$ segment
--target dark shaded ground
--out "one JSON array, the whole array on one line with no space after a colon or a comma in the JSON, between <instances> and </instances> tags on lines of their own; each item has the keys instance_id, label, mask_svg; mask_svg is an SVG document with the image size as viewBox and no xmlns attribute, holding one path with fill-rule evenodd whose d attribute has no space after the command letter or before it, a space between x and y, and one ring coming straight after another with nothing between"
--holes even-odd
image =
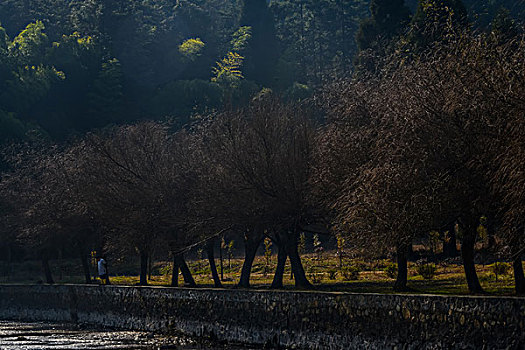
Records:
<instances>
[{"instance_id":1,"label":"dark shaded ground","mask_svg":"<svg viewBox=\"0 0 525 350\"><path fill-rule=\"evenodd\" d=\"M249 349L251 348L215 344L205 341L198 341L183 337L164 337L150 333L142 332L121 331L86 328L71 324L25 323L6 321L0 321L0 350L24 350L89 349L164 349L177 349L184 350L197 349L201 350L222 349Z\"/></svg>"}]
</instances>

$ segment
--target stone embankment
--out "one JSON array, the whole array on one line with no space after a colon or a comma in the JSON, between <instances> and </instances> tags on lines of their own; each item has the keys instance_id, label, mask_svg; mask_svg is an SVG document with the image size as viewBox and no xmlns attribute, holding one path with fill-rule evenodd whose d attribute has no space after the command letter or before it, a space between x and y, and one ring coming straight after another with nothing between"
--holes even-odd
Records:
<instances>
[{"instance_id":1,"label":"stone embankment","mask_svg":"<svg viewBox=\"0 0 525 350\"><path fill-rule=\"evenodd\" d=\"M389 295L309 292L195 289L180 289L147 287L61 285L17 286L0 286L0 319L9 320L71 322L99 325L121 329L148 331L189 335L193 337L210 337L219 341L232 341L237 343L266 345L271 348L281 347L315 349L525 349L525 299L509 297L473 297L418 295Z\"/></svg>"}]
</instances>

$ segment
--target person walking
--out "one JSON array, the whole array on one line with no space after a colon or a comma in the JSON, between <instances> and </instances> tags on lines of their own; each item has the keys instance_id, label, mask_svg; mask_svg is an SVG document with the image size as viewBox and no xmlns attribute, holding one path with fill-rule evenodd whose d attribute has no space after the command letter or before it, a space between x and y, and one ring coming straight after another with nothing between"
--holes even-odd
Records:
<instances>
[{"instance_id":1,"label":"person walking","mask_svg":"<svg viewBox=\"0 0 525 350\"><path fill-rule=\"evenodd\" d=\"M101 257L98 262L98 275L101 280L102 284L109 285L111 284L109 280L108 270L107 267L107 263L103 256Z\"/></svg>"}]
</instances>

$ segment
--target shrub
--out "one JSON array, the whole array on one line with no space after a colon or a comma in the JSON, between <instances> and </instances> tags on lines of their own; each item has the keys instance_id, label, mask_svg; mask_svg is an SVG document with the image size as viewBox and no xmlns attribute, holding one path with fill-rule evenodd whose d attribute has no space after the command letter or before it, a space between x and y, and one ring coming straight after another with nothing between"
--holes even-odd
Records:
<instances>
[{"instance_id":1,"label":"shrub","mask_svg":"<svg viewBox=\"0 0 525 350\"><path fill-rule=\"evenodd\" d=\"M313 245L314 251L316 254L317 260L320 261L321 261L322 257L322 252L323 254L324 249L317 233L313 237Z\"/></svg>"},{"instance_id":2,"label":"shrub","mask_svg":"<svg viewBox=\"0 0 525 350\"><path fill-rule=\"evenodd\" d=\"M397 273L398 267L396 263L388 263L384 269L384 271L388 277L392 279L396 279L397 277Z\"/></svg>"},{"instance_id":3,"label":"shrub","mask_svg":"<svg viewBox=\"0 0 525 350\"><path fill-rule=\"evenodd\" d=\"M359 276L360 269L356 266L346 266L341 269L341 273L344 280L348 281L349 280L357 280Z\"/></svg>"},{"instance_id":4,"label":"shrub","mask_svg":"<svg viewBox=\"0 0 525 350\"><path fill-rule=\"evenodd\" d=\"M159 274L163 276L170 275L172 272L172 266L171 264L167 264L162 266L158 269Z\"/></svg>"},{"instance_id":5,"label":"shrub","mask_svg":"<svg viewBox=\"0 0 525 350\"><path fill-rule=\"evenodd\" d=\"M271 246L272 248L272 242L270 238L266 237L264 240L264 248L265 248L264 252L265 266L264 264L263 274L265 277L269 273L271 269L270 268L272 252Z\"/></svg>"},{"instance_id":6,"label":"shrub","mask_svg":"<svg viewBox=\"0 0 525 350\"><path fill-rule=\"evenodd\" d=\"M490 265L490 269L494 274L496 278L496 282L498 280L498 276L505 275L508 273L511 267L509 263L501 262L495 262L494 264Z\"/></svg>"},{"instance_id":7,"label":"shrub","mask_svg":"<svg viewBox=\"0 0 525 350\"><path fill-rule=\"evenodd\" d=\"M311 278L313 283L316 284L320 284L322 281L322 274L316 273L312 274L311 273Z\"/></svg>"},{"instance_id":8,"label":"shrub","mask_svg":"<svg viewBox=\"0 0 525 350\"><path fill-rule=\"evenodd\" d=\"M329 269L328 271L329 279L331 280L335 280L337 275L337 270L335 269Z\"/></svg>"},{"instance_id":9,"label":"shrub","mask_svg":"<svg viewBox=\"0 0 525 350\"><path fill-rule=\"evenodd\" d=\"M313 267L308 268L309 273L308 274L311 281L315 284L320 284L322 281L323 274L318 272L316 268L312 266Z\"/></svg>"},{"instance_id":10,"label":"shrub","mask_svg":"<svg viewBox=\"0 0 525 350\"><path fill-rule=\"evenodd\" d=\"M430 280L428 279L433 279L436 273L437 268L435 264L433 263L425 263L423 264L419 264L417 267L417 273L423 277L425 279Z\"/></svg>"}]
</instances>

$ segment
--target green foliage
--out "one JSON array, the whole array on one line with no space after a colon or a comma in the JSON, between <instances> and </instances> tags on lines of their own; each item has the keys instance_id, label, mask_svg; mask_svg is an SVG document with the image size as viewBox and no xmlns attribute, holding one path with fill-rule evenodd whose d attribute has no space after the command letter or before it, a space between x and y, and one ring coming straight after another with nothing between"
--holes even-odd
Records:
<instances>
[{"instance_id":1,"label":"green foliage","mask_svg":"<svg viewBox=\"0 0 525 350\"><path fill-rule=\"evenodd\" d=\"M160 275L165 276L167 276L172 274L173 266L170 264L166 264L162 266L161 266L158 271Z\"/></svg>"},{"instance_id":2,"label":"green foliage","mask_svg":"<svg viewBox=\"0 0 525 350\"><path fill-rule=\"evenodd\" d=\"M412 30L408 37L410 42L414 44L419 49L425 48L429 45L436 41L445 40L448 35L459 29L465 28L468 22L467 11L461 0L419 0L417 10L412 19Z\"/></svg>"},{"instance_id":3,"label":"green foliage","mask_svg":"<svg viewBox=\"0 0 525 350\"><path fill-rule=\"evenodd\" d=\"M357 280L359 277L360 270L358 266L343 266L341 270L341 274L344 280L348 281L353 280Z\"/></svg>"},{"instance_id":4,"label":"green foliage","mask_svg":"<svg viewBox=\"0 0 525 350\"><path fill-rule=\"evenodd\" d=\"M249 48L249 44L252 37L252 26L242 26L232 35L232 39L230 42L233 51L242 54Z\"/></svg>"},{"instance_id":5,"label":"green foliage","mask_svg":"<svg viewBox=\"0 0 525 350\"><path fill-rule=\"evenodd\" d=\"M420 0L418 6L417 10L414 16L413 22L421 25L418 27L422 28L426 26L434 26L435 24L448 25L452 25L457 22L464 22L467 16L467 12L465 7L461 0Z\"/></svg>"},{"instance_id":6,"label":"green foliage","mask_svg":"<svg viewBox=\"0 0 525 350\"><path fill-rule=\"evenodd\" d=\"M271 259L272 252L271 248L272 246L272 242L270 238L266 237L264 240L264 255L265 263L263 273L265 277L270 271Z\"/></svg>"},{"instance_id":7,"label":"green foliage","mask_svg":"<svg viewBox=\"0 0 525 350\"><path fill-rule=\"evenodd\" d=\"M308 276L311 281L315 284L320 284L322 281L323 277L323 273L318 272L317 268L313 266L310 266L308 269Z\"/></svg>"},{"instance_id":8,"label":"green foliage","mask_svg":"<svg viewBox=\"0 0 525 350\"><path fill-rule=\"evenodd\" d=\"M399 33L409 21L410 17L410 11L404 4L404 0L371 0L370 7L371 17L361 22L359 30L356 37L359 49L364 50L373 46L376 41L382 39L389 39Z\"/></svg>"},{"instance_id":9,"label":"green foliage","mask_svg":"<svg viewBox=\"0 0 525 350\"><path fill-rule=\"evenodd\" d=\"M46 96L53 84L65 79L65 74L51 67L41 64L36 66L28 66L20 67L15 71L12 72L12 79L6 82L7 90L0 101L10 110L25 115L26 118L29 118L28 114L32 106Z\"/></svg>"},{"instance_id":10,"label":"green foliage","mask_svg":"<svg viewBox=\"0 0 525 350\"><path fill-rule=\"evenodd\" d=\"M489 267L492 272L495 276L497 282L499 276L503 276L507 274L511 270L511 266L509 263L501 262L496 262L491 265L489 265Z\"/></svg>"},{"instance_id":11,"label":"green foliage","mask_svg":"<svg viewBox=\"0 0 525 350\"><path fill-rule=\"evenodd\" d=\"M489 233L487 227L487 218L486 216L482 216L480 219L480 222L477 228L477 233L478 237L482 242L487 243L488 243L489 237Z\"/></svg>"},{"instance_id":12,"label":"green foliage","mask_svg":"<svg viewBox=\"0 0 525 350\"><path fill-rule=\"evenodd\" d=\"M89 103L89 114L90 120L87 121L92 128L94 126L98 127L106 125L110 123L118 122L122 118L123 88L123 73L119 59L114 58L102 63L101 69L97 77L93 83L93 89L88 93Z\"/></svg>"},{"instance_id":13,"label":"green foliage","mask_svg":"<svg viewBox=\"0 0 525 350\"><path fill-rule=\"evenodd\" d=\"M338 273L337 269L332 268L328 270L329 279L331 280L335 280L337 276L337 271Z\"/></svg>"},{"instance_id":14,"label":"green foliage","mask_svg":"<svg viewBox=\"0 0 525 350\"><path fill-rule=\"evenodd\" d=\"M298 249L298 253L301 255L305 253L306 247L306 236L304 232L301 232L300 236L299 234Z\"/></svg>"},{"instance_id":15,"label":"green foliage","mask_svg":"<svg viewBox=\"0 0 525 350\"><path fill-rule=\"evenodd\" d=\"M298 83L299 82L294 82L284 93L284 98L289 101L292 102L298 102L306 99L312 97L313 93L312 89L307 85Z\"/></svg>"},{"instance_id":16,"label":"green foliage","mask_svg":"<svg viewBox=\"0 0 525 350\"><path fill-rule=\"evenodd\" d=\"M280 89L285 90L296 81L313 87L321 83L324 78L329 79L335 76L346 76L350 72L353 58L357 50L355 37L360 21L369 14L369 0L329 0L303 1L282 0L269 2L276 19L275 23L277 35L280 42L280 56L277 62L275 83Z\"/></svg>"},{"instance_id":17,"label":"green foliage","mask_svg":"<svg viewBox=\"0 0 525 350\"><path fill-rule=\"evenodd\" d=\"M191 38L186 40L181 44L179 46L179 52L187 59L191 61L195 61L198 57L202 56L205 47L205 43L199 38Z\"/></svg>"},{"instance_id":18,"label":"green foliage","mask_svg":"<svg viewBox=\"0 0 525 350\"><path fill-rule=\"evenodd\" d=\"M14 117L13 113L7 113L1 110L0 111L0 144L1 144L7 141L15 140L19 140L23 139L25 135L26 129L25 125L19 120Z\"/></svg>"},{"instance_id":19,"label":"green foliage","mask_svg":"<svg viewBox=\"0 0 525 350\"><path fill-rule=\"evenodd\" d=\"M365 47L381 38L388 39L403 30L407 12L402 0L326 0L310 1L275 0L225 1L197 0L167 0L145 1L141 0L89 1L42 0L21 1L8 0L0 2L0 87L1 110L15 113L14 118L35 120L56 138L65 138L71 132L81 132L115 122L128 122L139 118L156 118L160 115L178 114L183 121L199 111L215 109L223 103L237 105L249 102L255 93L265 86L291 101L298 101L309 97L314 89L324 81L352 73L352 60L357 50L355 35L361 21L361 28L358 39ZM464 0L466 7L473 10L470 18L479 18L487 27L492 19L491 29L497 38L512 37L514 23L524 15L524 4L511 0L494 0L488 1ZM180 81L210 80L210 66L229 50L243 57L240 74L218 68L213 77L224 89L219 103L212 97L217 86L201 84L205 97L201 98L194 93L194 85L175 95L184 103L179 107L163 96L164 105L158 105L159 96ZM32 90L23 88L17 83L14 91L8 91L7 81L17 80L25 66L43 67L65 73L65 79L53 80L45 94L39 87L35 98L20 97ZM423 22L432 22L429 10L436 4L446 4L456 14L460 5L458 0L422 0L418 18ZM119 58L120 83L107 82L102 63L113 57ZM105 102L100 93L112 85L118 88ZM417 9L417 1L410 0L411 9ZM212 105L204 106L206 99L213 100ZM26 101L17 106L10 101ZM197 100L193 104L190 95Z\"/></svg>"},{"instance_id":20,"label":"green foliage","mask_svg":"<svg viewBox=\"0 0 525 350\"><path fill-rule=\"evenodd\" d=\"M384 271L389 278L393 279L397 278L398 267L396 263L390 263L392 262L388 263L384 269Z\"/></svg>"},{"instance_id":21,"label":"green foliage","mask_svg":"<svg viewBox=\"0 0 525 350\"><path fill-rule=\"evenodd\" d=\"M314 234L313 239L313 248L315 253L317 257L317 260L321 260L324 249L320 240L318 234Z\"/></svg>"},{"instance_id":22,"label":"green foliage","mask_svg":"<svg viewBox=\"0 0 525 350\"><path fill-rule=\"evenodd\" d=\"M5 29L2 26L0 22L0 57L6 55L9 43L9 38L7 34Z\"/></svg>"},{"instance_id":23,"label":"green foliage","mask_svg":"<svg viewBox=\"0 0 525 350\"><path fill-rule=\"evenodd\" d=\"M431 231L428 236L428 240L431 252L434 254L437 253L438 249L439 244L440 246L441 240L440 233L437 231Z\"/></svg>"},{"instance_id":24,"label":"green foliage","mask_svg":"<svg viewBox=\"0 0 525 350\"><path fill-rule=\"evenodd\" d=\"M425 279L429 280L434 278L436 273L437 269L436 265L432 263L422 263L417 265L416 269L417 273L423 277Z\"/></svg>"},{"instance_id":25,"label":"green foliage","mask_svg":"<svg viewBox=\"0 0 525 350\"><path fill-rule=\"evenodd\" d=\"M243 79L233 86L229 85L221 85L223 96L222 98L224 102L236 107L244 106L254 101L257 97L261 97L265 95L269 90L263 89L253 81Z\"/></svg>"},{"instance_id":26,"label":"green foliage","mask_svg":"<svg viewBox=\"0 0 525 350\"><path fill-rule=\"evenodd\" d=\"M167 117L178 117L182 125L186 123L191 115L203 113L217 109L221 106L222 100L222 89L217 83L196 79L194 80L178 80L167 84L157 89L156 93L150 100L149 110L152 115L158 118Z\"/></svg>"},{"instance_id":27,"label":"green foliage","mask_svg":"<svg viewBox=\"0 0 525 350\"><path fill-rule=\"evenodd\" d=\"M45 55L46 48L48 50L49 40L44 32L45 26L41 21L36 21L36 22L28 24L26 28L16 37L13 40L9 47L10 55L17 58L20 64L33 65L40 63Z\"/></svg>"},{"instance_id":28,"label":"green foliage","mask_svg":"<svg viewBox=\"0 0 525 350\"><path fill-rule=\"evenodd\" d=\"M249 39L244 35L250 45L244 46L245 50L244 55L246 57L245 74L246 78L267 86L271 85L275 67L279 55L278 48L278 43L275 28L275 19L268 7L268 2L265 0L243 0L241 4L240 17L239 23L241 27L251 27Z\"/></svg>"},{"instance_id":29,"label":"green foliage","mask_svg":"<svg viewBox=\"0 0 525 350\"><path fill-rule=\"evenodd\" d=\"M231 260L233 258L234 248L234 240L231 240L227 245L227 255L229 260Z\"/></svg>"},{"instance_id":30,"label":"green foliage","mask_svg":"<svg viewBox=\"0 0 525 350\"><path fill-rule=\"evenodd\" d=\"M229 52L226 56L219 61L216 62L216 66L212 68L213 77L211 82L216 82L222 85L230 87L237 87L241 79L243 79L243 75L241 69L243 63L244 57L237 53L233 52Z\"/></svg>"},{"instance_id":31,"label":"green foliage","mask_svg":"<svg viewBox=\"0 0 525 350\"><path fill-rule=\"evenodd\" d=\"M343 234L339 233L336 236L337 247L337 251L336 254L338 258L339 262L339 268L341 269L343 266L343 260L345 253L344 251L345 247L345 239Z\"/></svg>"},{"instance_id":32,"label":"green foliage","mask_svg":"<svg viewBox=\"0 0 525 350\"><path fill-rule=\"evenodd\" d=\"M60 40L52 43L52 47L47 54L47 59L60 69L66 70L67 73L75 69L99 69L93 66L98 65L101 53L99 52L99 48L92 36L82 36L79 32L75 32L70 35L63 35Z\"/></svg>"}]
</instances>

